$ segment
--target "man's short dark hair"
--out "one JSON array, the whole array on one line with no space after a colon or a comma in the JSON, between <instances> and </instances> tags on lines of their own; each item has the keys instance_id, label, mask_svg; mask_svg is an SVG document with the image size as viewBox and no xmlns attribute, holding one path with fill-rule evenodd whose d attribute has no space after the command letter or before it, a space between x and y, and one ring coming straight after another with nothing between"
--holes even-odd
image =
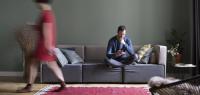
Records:
<instances>
[{"instance_id":1,"label":"man's short dark hair","mask_svg":"<svg viewBox=\"0 0 200 95\"><path fill-rule=\"evenodd\" d=\"M42 3L51 4L53 0L33 0L37 3Z\"/></svg>"},{"instance_id":2,"label":"man's short dark hair","mask_svg":"<svg viewBox=\"0 0 200 95\"><path fill-rule=\"evenodd\" d=\"M118 28L117 32L126 30L126 29L125 25L120 25Z\"/></svg>"}]
</instances>

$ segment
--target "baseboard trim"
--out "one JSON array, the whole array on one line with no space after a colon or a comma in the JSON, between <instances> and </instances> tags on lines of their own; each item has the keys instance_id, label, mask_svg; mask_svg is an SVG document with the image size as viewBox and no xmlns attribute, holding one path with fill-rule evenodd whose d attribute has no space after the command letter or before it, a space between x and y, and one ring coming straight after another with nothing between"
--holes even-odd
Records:
<instances>
[{"instance_id":1,"label":"baseboard trim","mask_svg":"<svg viewBox=\"0 0 200 95\"><path fill-rule=\"evenodd\" d=\"M23 72L17 72L5 71L0 71L0 76L13 77L13 76L18 77L22 77L23 76Z\"/></svg>"}]
</instances>

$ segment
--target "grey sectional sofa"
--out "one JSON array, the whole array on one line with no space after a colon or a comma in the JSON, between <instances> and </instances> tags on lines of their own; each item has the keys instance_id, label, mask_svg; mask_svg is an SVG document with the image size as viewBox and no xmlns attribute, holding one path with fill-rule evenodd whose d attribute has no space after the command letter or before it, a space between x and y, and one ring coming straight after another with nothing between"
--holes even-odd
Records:
<instances>
[{"instance_id":1,"label":"grey sectional sofa","mask_svg":"<svg viewBox=\"0 0 200 95\"><path fill-rule=\"evenodd\" d=\"M154 45L154 50L151 58L153 59L152 63L148 64L144 64L128 65L124 67L120 68L109 68L105 65L104 61L106 49L106 46L94 45L58 45L59 48L74 48L77 53L84 59L84 63L73 64L69 64L62 68L63 73L65 78L65 81L69 83L147 83L148 80L153 76L158 76L165 77L166 75L166 64L167 48L166 46L158 45ZM41 67L40 74L40 79L42 83L45 82L58 82L58 81L53 75L53 74L45 64L41 64L40 69ZM138 46L134 46L135 50L137 50L140 46L136 45Z\"/></svg>"}]
</instances>

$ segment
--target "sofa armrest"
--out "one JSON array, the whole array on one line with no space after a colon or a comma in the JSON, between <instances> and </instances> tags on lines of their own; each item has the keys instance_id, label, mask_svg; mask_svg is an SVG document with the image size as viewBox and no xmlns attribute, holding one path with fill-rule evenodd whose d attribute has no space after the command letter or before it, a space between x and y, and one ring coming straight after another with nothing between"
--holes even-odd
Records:
<instances>
[{"instance_id":1,"label":"sofa armrest","mask_svg":"<svg viewBox=\"0 0 200 95\"><path fill-rule=\"evenodd\" d=\"M157 62L158 64L162 64L166 66L167 56L167 47L162 45L155 45L155 50L157 58Z\"/></svg>"},{"instance_id":2,"label":"sofa armrest","mask_svg":"<svg viewBox=\"0 0 200 95\"><path fill-rule=\"evenodd\" d=\"M164 73L165 78L166 76L166 70L167 56L167 47L162 45L155 45L155 50L157 58L157 63L160 64L164 65L165 68Z\"/></svg>"}]
</instances>

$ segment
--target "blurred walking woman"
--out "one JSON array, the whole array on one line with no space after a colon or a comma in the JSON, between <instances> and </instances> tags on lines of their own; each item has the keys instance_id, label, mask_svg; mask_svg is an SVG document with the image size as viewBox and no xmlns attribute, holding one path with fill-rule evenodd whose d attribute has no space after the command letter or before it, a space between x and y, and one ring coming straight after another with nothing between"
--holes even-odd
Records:
<instances>
[{"instance_id":1,"label":"blurred walking woman","mask_svg":"<svg viewBox=\"0 0 200 95\"><path fill-rule=\"evenodd\" d=\"M40 15L40 17L37 23L34 27L38 33L38 37L35 51L34 51L33 55L29 64L29 72L27 84L24 88L17 90L17 92L22 93L31 92L32 90L32 86L36 78L38 70L38 66L41 61L47 63L48 67L52 70L55 75L60 81L60 88L54 91L60 91L64 89L65 89L65 84L63 74L61 70L56 62L56 59L53 50L55 48L56 42L56 30L55 19L52 10L51 6L52 0L34 0L34 1L38 6L41 12Z\"/></svg>"}]
</instances>

